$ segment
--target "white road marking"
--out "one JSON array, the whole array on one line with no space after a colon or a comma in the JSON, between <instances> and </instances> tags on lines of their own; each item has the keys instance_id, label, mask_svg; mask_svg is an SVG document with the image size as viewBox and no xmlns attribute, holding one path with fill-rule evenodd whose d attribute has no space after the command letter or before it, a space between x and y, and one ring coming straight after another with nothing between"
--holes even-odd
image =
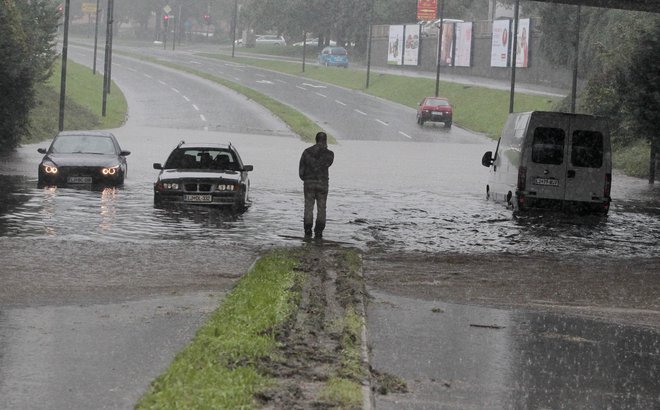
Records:
<instances>
[{"instance_id":1,"label":"white road marking","mask_svg":"<svg viewBox=\"0 0 660 410\"><path fill-rule=\"evenodd\" d=\"M375 119L375 121L385 126L389 126L389 124L379 119Z\"/></svg>"},{"instance_id":2,"label":"white road marking","mask_svg":"<svg viewBox=\"0 0 660 410\"><path fill-rule=\"evenodd\" d=\"M177 89L172 87L171 90L178 94L181 92Z\"/></svg>"},{"instance_id":3,"label":"white road marking","mask_svg":"<svg viewBox=\"0 0 660 410\"><path fill-rule=\"evenodd\" d=\"M409 135L401 131L399 131L399 135L400 134L409 139L411 139L413 138Z\"/></svg>"},{"instance_id":4,"label":"white road marking","mask_svg":"<svg viewBox=\"0 0 660 410\"><path fill-rule=\"evenodd\" d=\"M317 92L314 94L318 94L316 95L320 96L324 98L327 98L327 96L323 94Z\"/></svg>"},{"instance_id":5,"label":"white road marking","mask_svg":"<svg viewBox=\"0 0 660 410\"><path fill-rule=\"evenodd\" d=\"M143 74L144 76L151 79L153 77L147 74Z\"/></svg>"},{"instance_id":6,"label":"white road marking","mask_svg":"<svg viewBox=\"0 0 660 410\"><path fill-rule=\"evenodd\" d=\"M347 104L342 102L338 100L335 100L336 103L342 105L342 106L346 106Z\"/></svg>"},{"instance_id":7,"label":"white road marking","mask_svg":"<svg viewBox=\"0 0 660 410\"><path fill-rule=\"evenodd\" d=\"M188 102L190 102L190 100L187 96L183 95L185 96L181 96Z\"/></svg>"},{"instance_id":8,"label":"white road marking","mask_svg":"<svg viewBox=\"0 0 660 410\"><path fill-rule=\"evenodd\" d=\"M274 80L283 84L288 84L286 81L279 79Z\"/></svg>"},{"instance_id":9,"label":"white road marking","mask_svg":"<svg viewBox=\"0 0 660 410\"><path fill-rule=\"evenodd\" d=\"M307 91L307 89L303 87L299 86L296 86L296 88Z\"/></svg>"},{"instance_id":10,"label":"white road marking","mask_svg":"<svg viewBox=\"0 0 660 410\"><path fill-rule=\"evenodd\" d=\"M200 116L201 120L205 122L207 121L204 115L202 114L200 114Z\"/></svg>"},{"instance_id":11,"label":"white road marking","mask_svg":"<svg viewBox=\"0 0 660 410\"><path fill-rule=\"evenodd\" d=\"M255 75L260 77L265 78L266 76L260 73L255 73Z\"/></svg>"},{"instance_id":12,"label":"white road marking","mask_svg":"<svg viewBox=\"0 0 660 410\"><path fill-rule=\"evenodd\" d=\"M159 80L157 81L162 85L167 86L167 83L163 82L165 81Z\"/></svg>"},{"instance_id":13,"label":"white road marking","mask_svg":"<svg viewBox=\"0 0 660 410\"><path fill-rule=\"evenodd\" d=\"M128 70L133 72L137 72L138 71L134 68L129 67L128 69L127 67Z\"/></svg>"},{"instance_id":14,"label":"white road marking","mask_svg":"<svg viewBox=\"0 0 660 410\"><path fill-rule=\"evenodd\" d=\"M192 104L192 107L197 111L199 111L198 105L197 107L195 104Z\"/></svg>"},{"instance_id":15,"label":"white road marking","mask_svg":"<svg viewBox=\"0 0 660 410\"><path fill-rule=\"evenodd\" d=\"M241 79L237 77L235 77L233 78L237 81L241 81Z\"/></svg>"},{"instance_id":16,"label":"white road marking","mask_svg":"<svg viewBox=\"0 0 660 410\"><path fill-rule=\"evenodd\" d=\"M275 84L271 81L267 80L258 80L255 82L262 84Z\"/></svg>"},{"instance_id":17,"label":"white road marking","mask_svg":"<svg viewBox=\"0 0 660 410\"><path fill-rule=\"evenodd\" d=\"M306 83L302 83L303 86L306 86L314 88L327 88L327 86L321 85L317 85Z\"/></svg>"},{"instance_id":18,"label":"white road marking","mask_svg":"<svg viewBox=\"0 0 660 410\"><path fill-rule=\"evenodd\" d=\"M203 63L194 60L190 60L191 65L192 64L200 65Z\"/></svg>"},{"instance_id":19,"label":"white road marking","mask_svg":"<svg viewBox=\"0 0 660 410\"><path fill-rule=\"evenodd\" d=\"M367 116L368 114L364 112L357 109L354 109L354 111L362 115Z\"/></svg>"}]
</instances>

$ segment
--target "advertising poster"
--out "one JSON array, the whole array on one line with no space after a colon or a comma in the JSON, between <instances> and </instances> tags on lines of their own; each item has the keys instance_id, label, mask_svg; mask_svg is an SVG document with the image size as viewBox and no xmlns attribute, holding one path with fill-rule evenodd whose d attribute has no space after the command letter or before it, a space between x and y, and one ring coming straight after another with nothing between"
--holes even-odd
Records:
<instances>
[{"instance_id":1,"label":"advertising poster","mask_svg":"<svg viewBox=\"0 0 660 410\"><path fill-rule=\"evenodd\" d=\"M492 26L491 64L491 67L507 67L509 59L510 28L511 28L510 20L507 19L503 20L494 20Z\"/></svg>"},{"instance_id":2,"label":"advertising poster","mask_svg":"<svg viewBox=\"0 0 660 410\"><path fill-rule=\"evenodd\" d=\"M529 67L529 51L528 47L530 40L530 19L519 19L519 26L517 34L516 49L516 67L526 68Z\"/></svg>"},{"instance_id":3,"label":"advertising poster","mask_svg":"<svg viewBox=\"0 0 660 410\"><path fill-rule=\"evenodd\" d=\"M417 9L417 20L422 21L435 20L437 17L437 0L418 0Z\"/></svg>"},{"instance_id":4,"label":"advertising poster","mask_svg":"<svg viewBox=\"0 0 660 410\"><path fill-rule=\"evenodd\" d=\"M442 40L441 55L440 62L441 66L453 66L454 47L454 43L455 23L443 23L442 28L443 31L442 36Z\"/></svg>"},{"instance_id":5,"label":"advertising poster","mask_svg":"<svg viewBox=\"0 0 660 410\"><path fill-rule=\"evenodd\" d=\"M404 25L395 25L389 27L389 33L388 50L387 63L393 65L403 65L403 45Z\"/></svg>"},{"instance_id":6,"label":"advertising poster","mask_svg":"<svg viewBox=\"0 0 660 410\"><path fill-rule=\"evenodd\" d=\"M403 55L403 65L415 65L415 66L419 64L420 42L421 26L417 24L411 25L406 25L404 30L405 38L405 49Z\"/></svg>"},{"instance_id":7,"label":"advertising poster","mask_svg":"<svg viewBox=\"0 0 660 410\"><path fill-rule=\"evenodd\" d=\"M473 29L472 22L465 22L463 23L457 23L455 33L456 40L455 41L455 48L454 65L458 67L471 67L471 55L472 37Z\"/></svg>"}]
</instances>

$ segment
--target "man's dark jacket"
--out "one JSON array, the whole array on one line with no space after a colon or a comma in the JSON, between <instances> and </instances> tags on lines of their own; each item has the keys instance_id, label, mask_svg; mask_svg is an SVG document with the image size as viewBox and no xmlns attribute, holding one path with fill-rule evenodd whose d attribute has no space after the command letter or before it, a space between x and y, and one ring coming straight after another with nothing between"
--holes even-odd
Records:
<instances>
[{"instance_id":1,"label":"man's dark jacket","mask_svg":"<svg viewBox=\"0 0 660 410\"><path fill-rule=\"evenodd\" d=\"M334 159L334 153L321 144L316 144L306 149L305 149L301 157L299 167L299 175L301 180L306 181L314 181L327 182L329 178L328 169L332 164Z\"/></svg>"}]
</instances>

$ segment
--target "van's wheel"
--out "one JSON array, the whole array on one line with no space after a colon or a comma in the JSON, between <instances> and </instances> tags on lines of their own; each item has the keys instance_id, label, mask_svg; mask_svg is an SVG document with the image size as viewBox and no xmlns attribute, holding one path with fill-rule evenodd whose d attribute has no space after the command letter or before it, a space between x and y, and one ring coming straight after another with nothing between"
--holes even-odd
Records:
<instances>
[{"instance_id":1,"label":"van's wheel","mask_svg":"<svg viewBox=\"0 0 660 410\"><path fill-rule=\"evenodd\" d=\"M489 200L490 198L490 190L489 185L486 185L486 199Z\"/></svg>"},{"instance_id":2,"label":"van's wheel","mask_svg":"<svg viewBox=\"0 0 660 410\"><path fill-rule=\"evenodd\" d=\"M513 207L513 205L511 201L512 197L512 193L510 190L507 194L506 201L507 199L507 207L509 206Z\"/></svg>"},{"instance_id":3,"label":"van's wheel","mask_svg":"<svg viewBox=\"0 0 660 410\"><path fill-rule=\"evenodd\" d=\"M452 124L452 123L450 120L449 122L445 122L444 125L445 128L451 128Z\"/></svg>"}]
</instances>

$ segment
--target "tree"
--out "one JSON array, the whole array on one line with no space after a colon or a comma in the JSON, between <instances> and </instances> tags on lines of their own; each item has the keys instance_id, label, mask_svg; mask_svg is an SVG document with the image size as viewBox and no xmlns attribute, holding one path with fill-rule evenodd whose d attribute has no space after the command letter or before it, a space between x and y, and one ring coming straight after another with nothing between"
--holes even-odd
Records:
<instances>
[{"instance_id":1,"label":"tree","mask_svg":"<svg viewBox=\"0 0 660 410\"><path fill-rule=\"evenodd\" d=\"M17 147L22 137L28 133L29 111L34 105L34 87L36 83L43 81L50 76L55 53L53 45L57 24L58 14L53 4L46 0L16 3L12 0L0 0L0 62L0 132L0 151L11 151Z\"/></svg>"}]
</instances>

